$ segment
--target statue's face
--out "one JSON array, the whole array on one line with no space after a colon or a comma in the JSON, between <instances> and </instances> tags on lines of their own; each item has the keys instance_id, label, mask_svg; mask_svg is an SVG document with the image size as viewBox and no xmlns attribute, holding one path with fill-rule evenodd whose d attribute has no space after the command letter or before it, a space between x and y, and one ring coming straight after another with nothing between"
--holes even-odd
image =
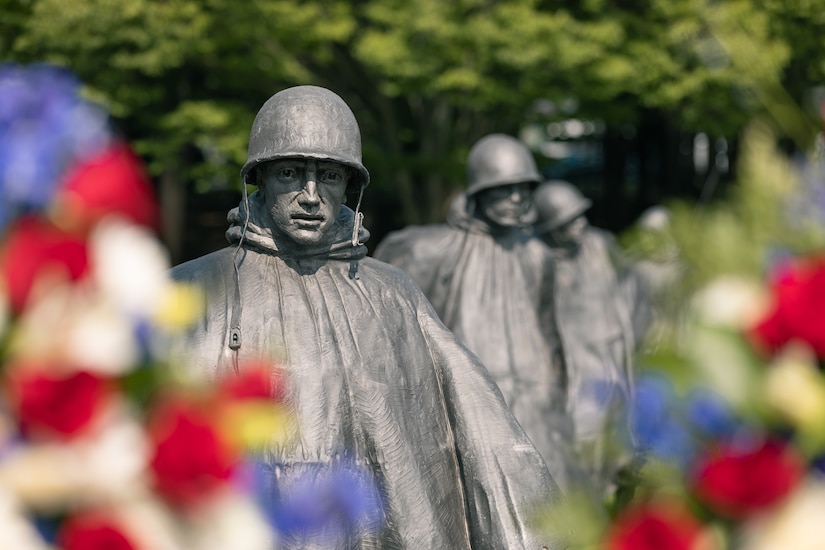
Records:
<instances>
[{"instance_id":1,"label":"statue's face","mask_svg":"<svg viewBox=\"0 0 825 550\"><path fill-rule=\"evenodd\" d=\"M494 187L479 192L476 197L478 211L485 219L497 225L505 227L516 226L520 224L530 205L531 187L529 183L523 182L514 184Z\"/></svg>"},{"instance_id":2,"label":"statue's face","mask_svg":"<svg viewBox=\"0 0 825 550\"><path fill-rule=\"evenodd\" d=\"M272 220L272 229L277 235L290 239L299 245L315 245L323 243L329 234L338 216L344 197L350 173L348 167L335 162L296 158L279 160L267 163L261 167L260 187L263 192L266 206Z\"/></svg>"},{"instance_id":3,"label":"statue's face","mask_svg":"<svg viewBox=\"0 0 825 550\"><path fill-rule=\"evenodd\" d=\"M588 221L584 215L581 215L568 222L556 228L551 231L551 238L555 244L569 247L578 245L583 237L585 231L588 226Z\"/></svg>"}]
</instances>

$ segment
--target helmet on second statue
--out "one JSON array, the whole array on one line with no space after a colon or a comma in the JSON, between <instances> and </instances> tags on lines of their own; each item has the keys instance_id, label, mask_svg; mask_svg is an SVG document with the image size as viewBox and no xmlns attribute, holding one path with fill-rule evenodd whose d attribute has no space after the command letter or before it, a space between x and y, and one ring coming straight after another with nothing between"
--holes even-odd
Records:
<instances>
[{"instance_id":1,"label":"helmet on second statue","mask_svg":"<svg viewBox=\"0 0 825 550\"><path fill-rule=\"evenodd\" d=\"M538 184L542 179L536 166L535 161L531 153L523 143L515 138L504 134L491 134L482 138L474 144L469 153L467 163L467 195L471 195L488 188L525 182Z\"/></svg>"}]
</instances>

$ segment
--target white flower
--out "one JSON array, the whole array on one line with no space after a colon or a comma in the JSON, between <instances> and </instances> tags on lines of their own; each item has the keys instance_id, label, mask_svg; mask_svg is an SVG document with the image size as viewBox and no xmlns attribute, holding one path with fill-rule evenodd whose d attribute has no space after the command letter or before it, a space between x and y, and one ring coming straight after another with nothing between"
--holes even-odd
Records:
<instances>
[{"instance_id":1,"label":"white flower","mask_svg":"<svg viewBox=\"0 0 825 550\"><path fill-rule=\"evenodd\" d=\"M817 478L809 478L779 507L766 516L761 517L746 528L744 533L742 550L821 550L825 544L825 522L821 516L825 508L825 481Z\"/></svg>"},{"instance_id":2,"label":"white flower","mask_svg":"<svg viewBox=\"0 0 825 550\"><path fill-rule=\"evenodd\" d=\"M14 493L25 506L40 510L54 510L77 504L88 504L115 499L126 499L145 490L145 481L143 477L148 461L148 446L141 426L122 411L114 410L104 422L102 428L89 436L65 443L32 444L16 448L0 461L0 486Z\"/></svg>"},{"instance_id":3,"label":"white flower","mask_svg":"<svg viewBox=\"0 0 825 550\"><path fill-rule=\"evenodd\" d=\"M103 296L87 286L64 284L56 286L33 302L23 315L13 341L11 356L67 365L73 365L108 376L117 376L133 369L139 357L139 350L132 321Z\"/></svg>"},{"instance_id":4,"label":"white flower","mask_svg":"<svg viewBox=\"0 0 825 550\"><path fill-rule=\"evenodd\" d=\"M150 496L145 496L126 502L122 502L112 509L112 513L124 530L129 538L140 550L192 550L191 546L185 542L178 518L160 501ZM227 549L236 548L230 544Z\"/></svg>"},{"instance_id":5,"label":"white flower","mask_svg":"<svg viewBox=\"0 0 825 550\"><path fill-rule=\"evenodd\" d=\"M764 313L767 303L767 293L762 284L757 281L742 277L730 275L718 278L696 293L693 300L693 308L701 321L711 325L738 330L751 326Z\"/></svg>"},{"instance_id":6,"label":"white flower","mask_svg":"<svg viewBox=\"0 0 825 550\"><path fill-rule=\"evenodd\" d=\"M90 300L86 308L77 312L72 323L67 327L66 358L71 362L104 375L116 376L128 372L134 368L139 359L139 350L132 321L113 308L111 303L101 300Z\"/></svg>"},{"instance_id":7,"label":"white flower","mask_svg":"<svg viewBox=\"0 0 825 550\"><path fill-rule=\"evenodd\" d=\"M166 293L170 280L167 273L170 266L167 252L149 230L141 226L132 224L120 218L108 218L99 223L90 238L90 246L95 279L105 294L127 313L143 318L149 318L154 314Z\"/></svg>"},{"instance_id":8,"label":"white flower","mask_svg":"<svg viewBox=\"0 0 825 550\"><path fill-rule=\"evenodd\" d=\"M0 548L19 550L46 550L47 546L33 527L20 512L19 507L13 496L0 483Z\"/></svg>"},{"instance_id":9,"label":"white flower","mask_svg":"<svg viewBox=\"0 0 825 550\"><path fill-rule=\"evenodd\" d=\"M136 420L126 415L124 410L117 410L101 432L91 438L79 441L76 450L88 473L86 484L89 494L99 498L114 497L126 497L142 490L145 482L144 476L150 457L150 450L144 429Z\"/></svg>"},{"instance_id":10,"label":"white flower","mask_svg":"<svg viewBox=\"0 0 825 550\"><path fill-rule=\"evenodd\" d=\"M198 510L199 514L193 517L190 527L188 548L192 550L223 550L229 548L233 550L270 550L277 548L275 533L266 521L261 512L249 498L238 493L226 491Z\"/></svg>"}]
</instances>

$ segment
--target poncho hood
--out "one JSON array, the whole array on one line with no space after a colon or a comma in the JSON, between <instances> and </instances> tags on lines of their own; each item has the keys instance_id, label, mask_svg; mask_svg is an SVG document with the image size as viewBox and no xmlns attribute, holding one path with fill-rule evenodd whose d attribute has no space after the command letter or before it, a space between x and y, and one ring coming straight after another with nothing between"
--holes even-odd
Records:
<instances>
[{"instance_id":1,"label":"poncho hood","mask_svg":"<svg viewBox=\"0 0 825 550\"><path fill-rule=\"evenodd\" d=\"M276 242L267 220L269 216L261 194L257 191L248 197L249 215L247 224L247 206L242 200L239 206L230 210L227 216L230 226L226 233L227 240L233 244L240 242L243 237L243 243L256 248L264 252L285 258L305 259L314 258L320 259L357 260L366 256L367 248L363 243L369 239L369 231L362 227L359 228L356 244L352 243L352 233L356 217L354 211L343 204L332 230L331 240L323 245L313 246L301 246L280 240Z\"/></svg>"}]
</instances>

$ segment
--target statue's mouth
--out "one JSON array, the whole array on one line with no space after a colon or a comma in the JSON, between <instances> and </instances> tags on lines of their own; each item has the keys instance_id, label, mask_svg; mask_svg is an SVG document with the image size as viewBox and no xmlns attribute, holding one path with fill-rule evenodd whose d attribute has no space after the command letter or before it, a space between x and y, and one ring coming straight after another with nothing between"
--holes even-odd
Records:
<instances>
[{"instance_id":1,"label":"statue's mouth","mask_svg":"<svg viewBox=\"0 0 825 550\"><path fill-rule=\"evenodd\" d=\"M316 227L320 225L324 222L325 218L323 215L298 213L291 216L293 222L299 226L306 227Z\"/></svg>"}]
</instances>

